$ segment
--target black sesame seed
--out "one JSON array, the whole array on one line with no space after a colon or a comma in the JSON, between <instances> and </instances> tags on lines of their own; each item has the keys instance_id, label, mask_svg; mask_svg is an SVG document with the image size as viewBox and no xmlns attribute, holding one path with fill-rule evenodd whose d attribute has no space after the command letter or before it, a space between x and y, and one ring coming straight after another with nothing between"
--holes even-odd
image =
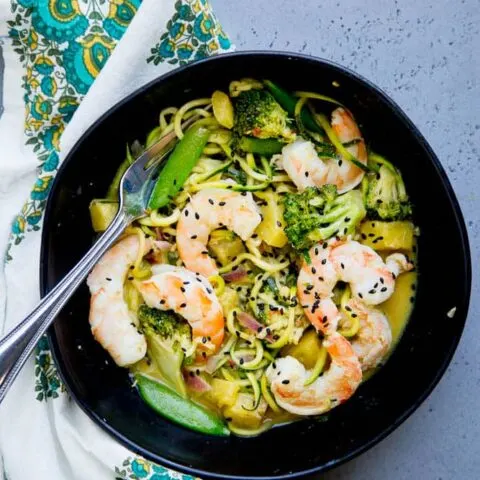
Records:
<instances>
[{"instance_id":1,"label":"black sesame seed","mask_svg":"<svg viewBox=\"0 0 480 480\"><path fill-rule=\"evenodd\" d=\"M106 277L107 282L108 281L112 281L113 280L109 277Z\"/></svg>"},{"instance_id":2,"label":"black sesame seed","mask_svg":"<svg viewBox=\"0 0 480 480\"><path fill-rule=\"evenodd\" d=\"M206 289L209 294L213 293L212 292L212 290L211 289L207 287Z\"/></svg>"},{"instance_id":3,"label":"black sesame seed","mask_svg":"<svg viewBox=\"0 0 480 480\"><path fill-rule=\"evenodd\" d=\"M362 300L363 296L361 293L360 293L358 293L359 298L361 298Z\"/></svg>"},{"instance_id":4,"label":"black sesame seed","mask_svg":"<svg viewBox=\"0 0 480 480\"><path fill-rule=\"evenodd\" d=\"M180 308L184 308L188 305L186 303L182 303L180 306Z\"/></svg>"},{"instance_id":5,"label":"black sesame seed","mask_svg":"<svg viewBox=\"0 0 480 480\"><path fill-rule=\"evenodd\" d=\"M193 371L190 371L189 373L190 377L194 377L195 375Z\"/></svg>"},{"instance_id":6,"label":"black sesame seed","mask_svg":"<svg viewBox=\"0 0 480 480\"><path fill-rule=\"evenodd\" d=\"M242 357L239 362L241 366L242 365L244 364L244 360Z\"/></svg>"},{"instance_id":7,"label":"black sesame seed","mask_svg":"<svg viewBox=\"0 0 480 480\"><path fill-rule=\"evenodd\" d=\"M166 303L166 301L167 300L164 299L160 300L160 304L162 304L162 305Z\"/></svg>"},{"instance_id":8,"label":"black sesame seed","mask_svg":"<svg viewBox=\"0 0 480 480\"><path fill-rule=\"evenodd\" d=\"M272 364L273 369L276 369L276 364L274 361Z\"/></svg>"},{"instance_id":9,"label":"black sesame seed","mask_svg":"<svg viewBox=\"0 0 480 480\"><path fill-rule=\"evenodd\" d=\"M351 218L347 216L348 217L345 217L344 221L347 223L348 222L352 219Z\"/></svg>"},{"instance_id":10,"label":"black sesame seed","mask_svg":"<svg viewBox=\"0 0 480 480\"><path fill-rule=\"evenodd\" d=\"M322 265L325 265L327 261L326 259L323 259L321 262Z\"/></svg>"},{"instance_id":11,"label":"black sesame seed","mask_svg":"<svg viewBox=\"0 0 480 480\"><path fill-rule=\"evenodd\" d=\"M341 159L339 159L338 164L338 166L342 166L343 162L343 160Z\"/></svg>"},{"instance_id":12,"label":"black sesame seed","mask_svg":"<svg viewBox=\"0 0 480 480\"><path fill-rule=\"evenodd\" d=\"M315 267L312 267L311 270L312 274L316 274L316 270Z\"/></svg>"},{"instance_id":13,"label":"black sesame seed","mask_svg":"<svg viewBox=\"0 0 480 480\"><path fill-rule=\"evenodd\" d=\"M345 268L343 263L340 263L341 268L344 269Z\"/></svg>"},{"instance_id":14,"label":"black sesame seed","mask_svg":"<svg viewBox=\"0 0 480 480\"><path fill-rule=\"evenodd\" d=\"M380 283L384 284L384 278L382 277L380 277L379 281L380 279Z\"/></svg>"},{"instance_id":15,"label":"black sesame seed","mask_svg":"<svg viewBox=\"0 0 480 480\"><path fill-rule=\"evenodd\" d=\"M322 246L324 250L325 249L326 249L328 245L327 241L326 243L325 241Z\"/></svg>"},{"instance_id":16,"label":"black sesame seed","mask_svg":"<svg viewBox=\"0 0 480 480\"><path fill-rule=\"evenodd\" d=\"M345 305L345 310L349 312L353 311L352 310L350 306L349 308L348 304L346 307Z\"/></svg>"},{"instance_id":17,"label":"black sesame seed","mask_svg":"<svg viewBox=\"0 0 480 480\"><path fill-rule=\"evenodd\" d=\"M346 235L348 231L348 229L346 226L344 229L344 235Z\"/></svg>"},{"instance_id":18,"label":"black sesame seed","mask_svg":"<svg viewBox=\"0 0 480 480\"><path fill-rule=\"evenodd\" d=\"M358 317L357 316L357 314L353 313L351 313L351 317L354 318Z\"/></svg>"},{"instance_id":19,"label":"black sesame seed","mask_svg":"<svg viewBox=\"0 0 480 480\"><path fill-rule=\"evenodd\" d=\"M202 352L202 357L204 358L208 357L207 356L206 352Z\"/></svg>"},{"instance_id":20,"label":"black sesame seed","mask_svg":"<svg viewBox=\"0 0 480 480\"><path fill-rule=\"evenodd\" d=\"M185 292L186 291L184 287L180 287L180 289L184 294Z\"/></svg>"},{"instance_id":21,"label":"black sesame seed","mask_svg":"<svg viewBox=\"0 0 480 480\"><path fill-rule=\"evenodd\" d=\"M198 221L200 218L200 214L199 216L198 212L195 213L195 217Z\"/></svg>"},{"instance_id":22,"label":"black sesame seed","mask_svg":"<svg viewBox=\"0 0 480 480\"><path fill-rule=\"evenodd\" d=\"M267 327L266 330L267 334L270 335L271 333L271 329Z\"/></svg>"},{"instance_id":23,"label":"black sesame seed","mask_svg":"<svg viewBox=\"0 0 480 480\"><path fill-rule=\"evenodd\" d=\"M315 255L318 255L319 251L317 247L315 247L314 251Z\"/></svg>"},{"instance_id":24,"label":"black sesame seed","mask_svg":"<svg viewBox=\"0 0 480 480\"><path fill-rule=\"evenodd\" d=\"M277 334L273 335L273 340L277 340L281 337Z\"/></svg>"},{"instance_id":25,"label":"black sesame seed","mask_svg":"<svg viewBox=\"0 0 480 480\"><path fill-rule=\"evenodd\" d=\"M324 277L320 276L318 278L319 281L324 281Z\"/></svg>"},{"instance_id":26,"label":"black sesame seed","mask_svg":"<svg viewBox=\"0 0 480 480\"><path fill-rule=\"evenodd\" d=\"M367 236L363 233L362 232L361 237L364 241L365 240L367 239Z\"/></svg>"},{"instance_id":27,"label":"black sesame seed","mask_svg":"<svg viewBox=\"0 0 480 480\"><path fill-rule=\"evenodd\" d=\"M214 205L214 203L213 199L208 199L209 203L212 205Z\"/></svg>"},{"instance_id":28,"label":"black sesame seed","mask_svg":"<svg viewBox=\"0 0 480 480\"><path fill-rule=\"evenodd\" d=\"M219 201L219 206L225 206L226 204L226 202L225 201L221 201L220 203Z\"/></svg>"},{"instance_id":29,"label":"black sesame seed","mask_svg":"<svg viewBox=\"0 0 480 480\"><path fill-rule=\"evenodd\" d=\"M373 237L376 235L372 233L370 233L369 232L368 237Z\"/></svg>"},{"instance_id":30,"label":"black sesame seed","mask_svg":"<svg viewBox=\"0 0 480 480\"><path fill-rule=\"evenodd\" d=\"M309 173L307 170L305 173L305 177L308 178L309 177Z\"/></svg>"},{"instance_id":31,"label":"black sesame seed","mask_svg":"<svg viewBox=\"0 0 480 480\"><path fill-rule=\"evenodd\" d=\"M187 218L189 214L189 213L188 209L186 209L184 210L184 214Z\"/></svg>"},{"instance_id":32,"label":"black sesame seed","mask_svg":"<svg viewBox=\"0 0 480 480\"><path fill-rule=\"evenodd\" d=\"M279 221L276 222L276 223L278 227L282 227L282 223Z\"/></svg>"},{"instance_id":33,"label":"black sesame seed","mask_svg":"<svg viewBox=\"0 0 480 480\"><path fill-rule=\"evenodd\" d=\"M129 280L131 281L135 279L134 278L133 276L129 276L128 279Z\"/></svg>"},{"instance_id":34,"label":"black sesame seed","mask_svg":"<svg viewBox=\"0 0 480 480\"><path fill-rule=\"evenodd\" d=\"M262 332L263 328L264 327L260 326L257 328L257 332L260 333Z\"/></svg>"},{"instance_id":35,"label":"black sesame seed","mask_svg":"<svg viewBox=\"0 0 480 480\"><path fill-rule=\"evenodd\" d=\"M378 286L378 282L374 284L373 288L377 288Z\"/></svg>"},{"instance_id":36,"label":"black sesame seed","mask_svg":"<svg viewBox=\"0 0 480 480\"><path fill-rule=\"evenodd\" d=\"M370 289L368 293L373 295L374 294L376 293L376 290L374 289Z\"/></svg>"},{"instance_id":37,"label":"black sesame seed","mask_svg":"<svg viewBox=\"0 0 480 480\"><path fill-rule=\"evenodd\" d=\"M205 337L206 336L202 337L202 342L204 345L207 341L207 338Z\"/></svg>"},{"instance_id":38,"label":"black sesame seed","mask_svg":"<svg viewBox=\"0 0 480 480\"><path fill-rule=\"evenodd\" d=\"M290 380L286 379L282 381L282 384L286 385L290 383Z\"/></svg>"},{"instance_id":39,"label":"black sesame seed","mask_svg":"<svg viewBox=\"0 0 480 480\"><path fill-rule=\"evenodd\" d=\"M383 289L382 287L380 291L382 292L386 292L387 291L387 287L383 287Z\"/></svg>"},{"instance_id":40,"label":"black sesame seed","mask_svg":"<svg viewBox=\"0 0 480 480\"><path fill-rule=\"evenodd\" d=\"M324 316L321 321L323 322L321 323L326 323L328 321L328 317L326 316Z\"/></svg>"}]
</instances>

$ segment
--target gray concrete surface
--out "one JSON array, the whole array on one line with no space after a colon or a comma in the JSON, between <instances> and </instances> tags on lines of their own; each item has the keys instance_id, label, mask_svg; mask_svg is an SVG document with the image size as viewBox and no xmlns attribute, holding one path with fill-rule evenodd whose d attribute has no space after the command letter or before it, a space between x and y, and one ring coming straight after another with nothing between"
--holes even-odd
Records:
<instances>
[{"instance_id":1,"label":"gray concrete surface","mask_svg":"<svg viewBox=\"0 0 480 480\"><path fill-rule=\"evenodd\" d=\"M480 326L478 319L480 312L480 283L479 279L480 243L480 162L479 158L480 130L480 4L479 0L235 0L211 0L220 19L239 49L270 49L302 52L331 59L355 70L383 88L406 112L426 137L440 158L457 193L469 230L473 264L473 283L471 307L465 333L448 372L428 400L394 433L366 454L322 477L328 480L401 480L405 479L438 480L480 480ZM318 448L322 448L323 439L319 439Z\"/></svg>"}]
</instances>

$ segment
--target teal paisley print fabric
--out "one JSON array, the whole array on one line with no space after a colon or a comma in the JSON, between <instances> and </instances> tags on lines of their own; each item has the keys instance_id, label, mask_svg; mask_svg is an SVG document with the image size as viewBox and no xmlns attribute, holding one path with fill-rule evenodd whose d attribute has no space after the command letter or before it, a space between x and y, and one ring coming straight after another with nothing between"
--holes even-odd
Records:
<instances>
[{"instance_id":1,"label":"teal paisley print fabric","mask_svg":"<svg viewBox=\"0 0 480 480\"><path fill-rule=\"evenodd\" d=\"M19 0L12 3L13 19L8 22L12 42L25 68L24 85L26 143L32 147L38 158L38 178L33 187L28 200L12 225L11 246L19 244L28 232L38 230L44 207L59 161L59 142L61 134L84 96L109 57L140 5L140 0L117 0L109 2L105 0Z\"/></svg>"},{"instance_id":2,"label":"teal paisley print fabric","mask_svg":"<svg viewBox=\"0 0 480 480\"><path fill-rule=\"evenodd\" d=\"M175 4L176 13L167 24L167 31L162 35L158 44L150 50L152 54L146 61L156 64L162 62L183 65L190 61L205 58L222 50L228 50L231 46L230 41L216 19L207 1L201 0L180 1Z\"/></svg>"},{"instance_id":3,"label":"teal paisley print fabric","mask_svg":"<svg viewBox=\"0 0 480 480\"><path fill-rule=\"evenodd\" d=\"M137 480L196 480L195 477L174 472L163 467L147 461L140 457L128 457L121 465L115 467L116 480L132 479Z\"/></svg>"}]
</instances>

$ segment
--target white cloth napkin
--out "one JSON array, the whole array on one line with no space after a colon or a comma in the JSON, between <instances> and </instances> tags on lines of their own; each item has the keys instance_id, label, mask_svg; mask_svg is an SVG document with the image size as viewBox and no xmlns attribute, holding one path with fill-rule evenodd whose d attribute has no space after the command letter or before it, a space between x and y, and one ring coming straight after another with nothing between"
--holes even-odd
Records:
<instances>
[{"instance_id":1,"label":"white cloth napkin","mask_svg":"<svg viewBox=\"0 0 480 480\"><path fill-rule=\"evenodd\" d=\"M0 75L4 62L4 73L0 80L0 92L4 109L0 109L0 249L7 253L0 277L0 334L10 331L39 301L38 269L42 216L46 198L58 165L88 126L107 109L129 93L178 65L232 48L206 0L144 0L140 6L140 0L20 0L13 3L10 11L10 0L0 0ZM0 408L0 479L18 480L27 478L44 479L187 479L192 478L147 462L118 444L91 421L68 396L57 375L46 341L41 341L34 357L29 360Z\"/></svg>"}]
</instances>

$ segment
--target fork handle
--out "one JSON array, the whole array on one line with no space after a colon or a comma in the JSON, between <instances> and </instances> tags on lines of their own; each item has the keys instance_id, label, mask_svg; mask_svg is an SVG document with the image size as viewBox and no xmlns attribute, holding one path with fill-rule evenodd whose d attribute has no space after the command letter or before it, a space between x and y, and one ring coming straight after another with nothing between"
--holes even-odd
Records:
<instances>
[{"instance_id":1,"label":"fork handle","mask_svg":"<svg viewBox=\"0 0 480 480\"><path fill-rule=\"evenodd\" d=\"M41 337L53 321L56 316L101 257L119 237L128 224L127 217L121 209L110 226L88 252L68 274L46 295L29 315L11 331L7 335L0 339L0 403L2 402L7 392Z\"/></svg>"}]
</instances>

